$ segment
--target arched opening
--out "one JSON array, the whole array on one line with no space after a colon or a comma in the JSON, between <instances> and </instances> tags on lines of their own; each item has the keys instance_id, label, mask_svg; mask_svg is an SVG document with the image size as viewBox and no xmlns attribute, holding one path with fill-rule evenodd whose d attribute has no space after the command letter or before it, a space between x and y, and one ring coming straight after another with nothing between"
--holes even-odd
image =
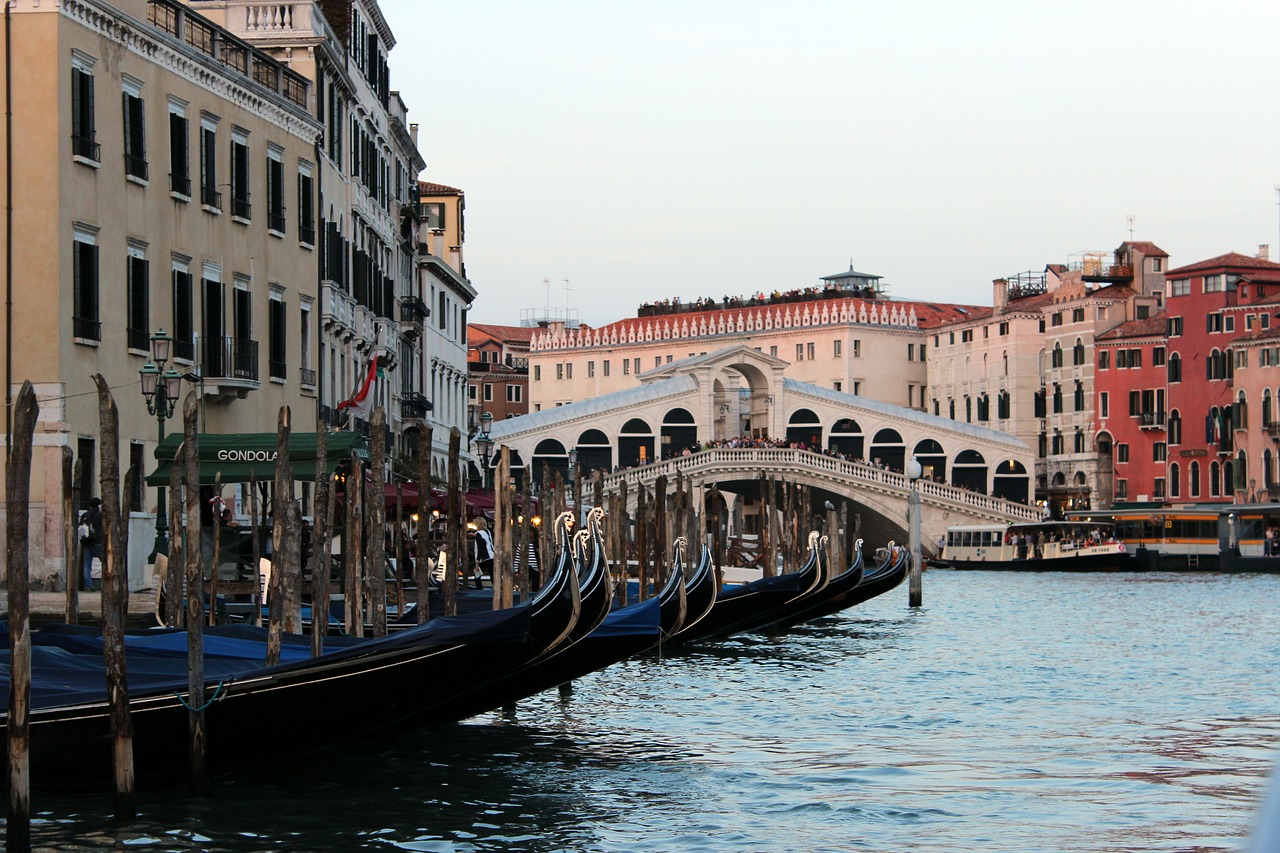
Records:
<instances>
[{"instance_id":1,"label":"arched opening","mask_svg":"<svg viewBox=\"0 0 1280 853\"><path fill-rule=\"evenodd\" d=\"M532 460L532 474L534 485L541 487L545 474L551 471L558 471L563 478L567 479L569 463L567 451L562 443L555 439L543 439L535 448Z\"/></svg>"},{"instance_id":2,"label":"arched opening","mask_svg":"<svg viewBox=\"0 0 1280 853\"><path fill-rule=\"evenodd\" d=\"M1193 460L1189 467L1189 473L1188 484L1191 497L1199 497L1201 493L1201 468L1199 462Z\"/></svg>"},{"instance_id":3,"label":"arched opening","mask_svg":"<svg viewBox=\"0 0 1280 853\"><path fill-rule=\"evenodd\" d=\"M665 414L661 428L662 458L668 458L679 455L686 449L697 450L697 429L694 417L689 411L683 408L673 408Z\"/></svg>"},{"instance_id":4,"label":"arched opening","mask_svg":"<svg viewBox=\"0 0 1280 853\"><path fill-rule=\"evenodd\" d=\"M992 477L992 495L1011 501L1024 504L1029 503L1030 489L1030 478L1024 465L1016 460L1009 459L997 465Z\"/></svg>"},{"instance_id":5,"label":"arched opening","mask_svg":"<svg viewBox=\"0 0 1280 853\"><path fill-rule=\"evenodd\" d=\"M843 454L850 459L864 459L864 438L861 426L853 418L845 418L836 422L829 431L828 448L834 452Z\"/></svg>"},{"instance_id":6,"label":"arched opening","mask_svg":"<svg viewBox=\"0 0 1280 853\"><path fill-rule=\"evenodd\" d=\"M1210 494L1211 497L1221 497L1221 472L1219 463L1216 461L1212 461L1209 466Z\"/></svg>"},{"instance_id":7,"label":"arched opening","mask_svg":"<svg viewBox=\"0 0 1280 853\"><path fill-rule=\"evenodd\" d=\"M977 450L964 450L957 455L952 465L951 484L972 491L987 494L988 471L984 457Z\"/></svg>"},{"instance_id":8,"label":"arched opening","mask_svg":"<svg viewBox=\"0 0 1280 853\"><path fill-rule=\"evenodd\" d=\"M1097 486L1098 492L1094 497L1096 503L1100 506L1111 506L1114 501L1114 459L1113 455L1114 443L1112 436L1107 432L1100 432L1095 440L1096 444L1098 471L1097 478Z\"/></svg>"},{"instance_id":9,"label":"arched opening","mask_svg":"<svg viewBox=\"0 0 1280 853\"><path fill-rule=\"evenodd\" d=\"M620 468L628 468L654 461L654 437L652 429L647 422L639 418L632 418L626 422L620 431L618 441L618 464Z\"/></svg>"},{"instance_id":10,"label":"arched opening","mask_svg":"<svg viewBox=\"0 0 1280 853\"><path fill-rule=\"evenodd\" d=\"M608 472L612 470L612 447L603 431L596 429L589 429L580 434L576 446L578 463L582 471L588 474L596 469Z\"/></svg>"},{"instance_id":11,"label":"arched opening","mask_svg":"<svg viewBox=\"0 0 1280 853\"><path fill-rule=\"evenodd\" d=\"M789 416L786 434L786 440L788 444L800 444L815 449L822 448L822 429L821 422L816 414L812 410L805 408L796 411Z\"/></svg>"},{"instance_id":12,"label":"arched opening","mask_svg":"<svg viewBox=\"0 0 1280 853\"><path fill-rule=\"evenodd\" d=\"M894 471L903 472L905 460L905 444L901 436L896 430L889 428L883 428L876 433L871 444L869 461Z\"/></svg>"},{"instance_id":13,"label":"arched opening","mask_svg":"<svg viewBox=\"0 0 1280 853\"><path fill-rule=\"evenodd\" d=\"M1263 488L1268 492L1268 497L1274 499L1276 490L1275 467L1275 460L1271 450L1269 448L1264 450L1262 457L1262 482Z\"/></svg>"},{"instance_id":14,"label":"arched opening","mask_svg":"<svg viewBox=\"0 0 1280 853\"><path fill-rule=\"evenodd\" d=\"M1181 471L1178 463L1175 462L1170 464L1169 473L1169 494L1172 499L1176 499L1181 497L1181 480L1180 475Z\"/></svg>"},{"instance_id":15,"label":"arched opening","mask_svg":"<svg viewBox=\"0 0 1280 853\"><path fill-rule=\"evenodd\" d=\"M912 453L922 466L922 478L929 480L946 483L946 456L942 445L934 439L924 439L917 443Z\"/></svg>"}]
</instances>

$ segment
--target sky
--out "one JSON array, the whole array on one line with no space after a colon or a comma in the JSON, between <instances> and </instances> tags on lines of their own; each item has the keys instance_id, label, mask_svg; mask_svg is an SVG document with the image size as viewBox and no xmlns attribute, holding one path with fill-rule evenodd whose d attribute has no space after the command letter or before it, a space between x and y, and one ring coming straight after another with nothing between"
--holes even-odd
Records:
<instances>
[{"instance_id":1,"label":"sky","mask_svg":"<svg viewBox=\"0 0 1280 853\"><path fill-rule=\"evenodd\" d=\"M993 279L1114 250L1125 239L1150 240L1169 253L1172 267L1233 251L1255 254L1264 242L1280 260L1280 108L1272 91L1280 72L1280 4L1273 2L988 2L676 0L380 0L398 43L390 55L392 88L401 92L427 166L420 178L460 188L466 195L465 271L479 293L470 320L518 326L524 309L571 309L593 327L634 315L641 302L801 289L848 268L883 276L893 298L990 306Z\"/></svg>"}]
</instances>

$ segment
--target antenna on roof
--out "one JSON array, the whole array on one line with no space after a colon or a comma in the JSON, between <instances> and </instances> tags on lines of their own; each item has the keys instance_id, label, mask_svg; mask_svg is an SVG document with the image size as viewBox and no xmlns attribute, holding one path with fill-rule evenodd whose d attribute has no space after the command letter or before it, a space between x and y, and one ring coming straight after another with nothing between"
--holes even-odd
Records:
<instances>
[{"instance_id":1,"label":"antenna on roof","mask_svg":"<svg viewBox=\"0 0 1280 853\"><path fill-rule=\"evenodd\" d=\"M546 305L548 316L550 312L550 285L548 276L544 276L543 279L544 288L546 289Z\"/></svg>"},{"instance_id":2,"label":"antenna on roof","mask_svg":"<svg viewBox=\"0 0 1280 853\"><path fill-rule=\"evenodd\" d=\"M1133 241L1134 231L1135 216L1133 214L1129 214L1127 217L1129 233L1129 239L1131 243Z\"/></svg>"},{"instance_id":3,"label":"antenna on roof","mask_svg":"<svg viewBox=\"0 0 1280 853\"><path fill-rule=\"evenodd\" d=\"M566 296L566 312L568 312L570 308L570 298L569 296L571 289L569 285L569 279L565 278L567 279L562 279L563 283L563 288L565 292Z\"/></svg>"}]
</instances>

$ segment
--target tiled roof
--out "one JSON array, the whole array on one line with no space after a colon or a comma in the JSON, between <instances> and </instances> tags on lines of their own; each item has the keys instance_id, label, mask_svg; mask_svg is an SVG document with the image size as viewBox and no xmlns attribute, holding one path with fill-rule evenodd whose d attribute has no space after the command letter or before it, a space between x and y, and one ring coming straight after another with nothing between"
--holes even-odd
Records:
<instances>
[{"instance_id":1,"label":"tiled roof","mask_svg":"<svg viewBox=\"0 0 1280 853\"><path fill-rule=\"evenodd\" d=\"M1135 295L1136 292L1128 285L1121 283L1113 283L1089 292L1086 298L1100 298L1104 299L1123 300Z\"/></svg>"},{"instance_id":2,"label":"tiled roof","mask_svg":"<svg viewBox=\"0 0 1280 853\"><path fill-rule=\"evenodd\" d=\"M1127 321L1103 333L1096 336L1095 340L1102 341L1155 336L1164 336L1167 332L1167 315L1166 311L1161 311L1147 318Z\"/></svg>"},{"instance_id":3,"label":"tiled roof","mask_svg":"<svg viewBox=\"0 0 1280 853\"><path fill-rule=\"evenodd\" d=\"M1230 252L1219 256L1167 271L1166 277L1173 277L1183 274L1224 269L1244 269L1280 271L1280 264L1269 260L1235 252Z\"/></svg>"},{"instance_id":4,"label":"tiled roof","mask_svg":"<svg viewBox=\"0 0 1280 853\"><path fill-rule=\"evenodd\" d=\"M1167 258L1168 254L1153 243L1148 241L1125 241L1121 247L1122 249L1127 246L1140 252L1147 257L1162 257Z\"/></svg>"},{"instance_id":5,"label":"tiled roof","mask_svg":"<svg viewBox=\"0 0 1280 853\"><path fill-rule=\"evenodd\" d=\"M420 194L431 195L462 195L464 190L433 182L419 181L418 186Z\"/></svg>"},{"instance_id":6,"label":"tiled roof","mask_svg":"<svg viewBox=\"0 0 1280 853\"><path fill-rule=\"evenodd\" d=\"M468 323L468 345L473 346L487 338L509 343L514 342L529 344L534 334L543 330L535 327L512 326ZM472 336L473 331L480 334L476 337Z\"/></svg>"}]
</instances>

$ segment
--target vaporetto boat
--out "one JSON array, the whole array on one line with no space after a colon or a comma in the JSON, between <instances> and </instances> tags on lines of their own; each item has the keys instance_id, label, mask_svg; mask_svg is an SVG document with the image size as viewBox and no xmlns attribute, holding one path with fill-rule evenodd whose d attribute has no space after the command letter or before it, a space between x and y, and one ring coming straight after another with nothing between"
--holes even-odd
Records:
<instances>
[{"instance_id":1,"label":"vaporetto boat","mask_svg":"<svg viewBox=\"0 0 1280 853\"><path fill-rule=\"evenodd\" d=\"M948 528L941 561L955 569L1013 570L1020 571L1108 571L1134 568L1124 544L1116 538L1112 525L1100 522L1047 521L1036 523L1027 523L955 526Z\"/></svg>"}]
</instances>

